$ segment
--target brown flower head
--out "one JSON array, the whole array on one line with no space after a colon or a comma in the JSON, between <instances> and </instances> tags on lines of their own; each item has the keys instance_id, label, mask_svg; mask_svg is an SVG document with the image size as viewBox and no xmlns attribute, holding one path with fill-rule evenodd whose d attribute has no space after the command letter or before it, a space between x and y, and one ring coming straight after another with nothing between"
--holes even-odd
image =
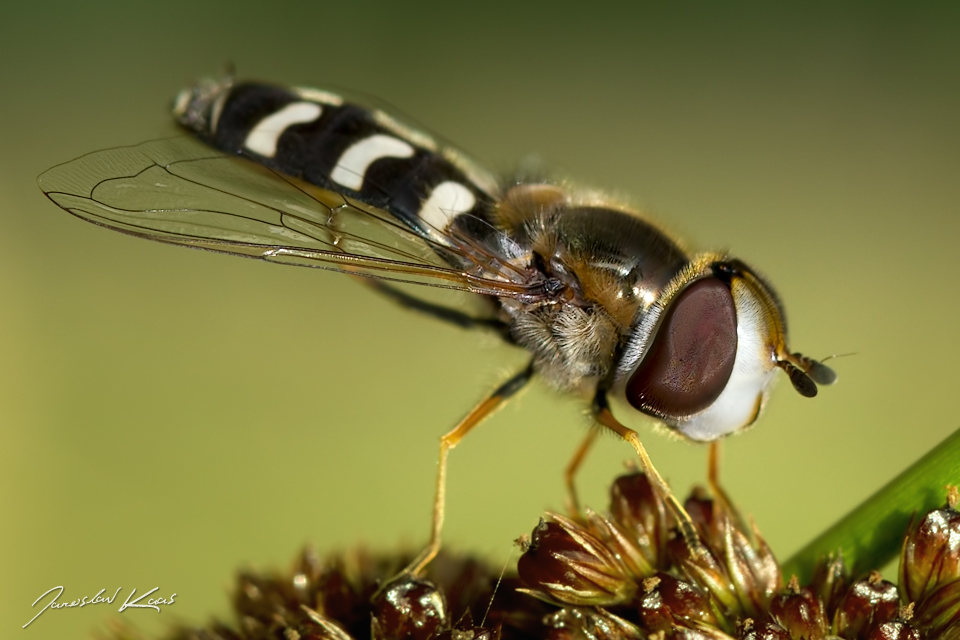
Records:
<instances>
[{"instance_id":1,"label":"brown flower head","mask_svg":"<svg viewBox=\"0 0 960 640\"><path fill-rule=\"evenodd\" d=\"M429 640L448 628L447 609L443 594L432 583L404 575L383 587L372 599L374 614L371 621L372 629L371 633L373 640L389 639L394 640Z\"/></svg>"},{"instance_id":2,"label":"brown flower head","mask_svg":"<svg viewBox=\"0 0 960 640\"><path fill-rule=\"evenodd\" d=\"M773 620L790 633L791 637L806 640L822 640L826 637L828 630L827 620L822 601L810 588L801 588L795 576L793 577L784 592L776 596L770 604L770 614Z\"/></svg>"},{"instance_id":3,"label":"brown flower head","mask_svg":"<svg viewBox=\"0 0 960 640\"><path fill-rule=\"evenodd\" d=\"M666 505L651 485L645 474L637 472L618 477L610 487L610 517L627 538L631 540L637 554L642 557L644 567L656 568L664 565L664 558L670 523L668 519ZM646 577L654 573L655 569L651 571L642 571L637 573L637 577Z\"/></svg>"},{"instance_id":4,"label":"brown flower head","mask_svg":"<svg viewBox=\"0 0 960 640\"><path fill-rule=\"evenodd\" d=\"M873 571L867 577L853 583L840 600L836 612L834 623L836 633L844 637L856 638L871 627L893 620L900 606L900 602L896 584L883 580L879 572Z\"/></svg>"},{"instance_id":5,"label":"brown flower head","mask_svg":"<svg viewBox=\"0 0 960 640\"><path fill-rule=\"evenodd\" d=\"M177 640L960 640L960 579L951 579L957 531L953 507L930 512L912 529L904 547L901 572L911 582L898 588L875 573L852 582L838 556L823 562L807 586L793 578L785 590L779 588L780 569L763 540L722 494L711 498L698 490L687 504L700 536L699 544L692 545L671 530L642 478L633 473L615 482L611 514L588 513L582 522L554 515L539 524L518 564L519 574L502 575L482 561L441 553L420 577L399 574L410 559L401 554L376 556L360 552L320 560L311 551L300 555L289 574L242 573L233 599L236 618L231 625L218 621L202 629L179 628L169 638ZM122 640L142 640L133 632L120 632ZM906 602L903 593L921 594L916 602Z\"/></svg>"},{"instance_id":6,"label":"brown flower head","mask_svg":"<svg viewBox=\"0 0 960 640\"><path fill-rule=\"evenodd\" d=\"M781 626L773 622L768 621L756 623L752 618L746 618L739 626L738 640L792 640L792 637L788 631Z\"/></svg>"},{"instance_id":7,"label":"brown flower head","mask_svg":"<svg viewBox=\"0 0 960 640\"><path fill-rule=\"evenodd\" d=\"M781 577L779 565L768 546L756 530L746 531L738 524L743 521L726 500L710 500L698 489L685 505L702 533L704 549L692 549L680 538L671 539L668 546L673 562L693 582L700 585L712 595L728 618L759 618L781 585Z\"/></svg>"},{"instance_id":8,"label":"brown flower head","mask_svg":"<svg viewBox=\"0 0 960 640\"><path fill-rule=\"evenodd\" d=\"M531 542L518 563L519 576L530 588L529 593L550 601L576 605L614 605L629 602L636 591L636 584L630 577L629 570L611 549L585 528L565 517L553 514L548 522L542 519L531 535Z\"/></svg>"},{"instance_id":9,"label":"brown flower head","mask_svg":"<svg viewBox=\"0 0 960 640\"><path fill-rule=\"evenodd\" d=\"M923 635L911 622L913 614L913 609L912 604L900 609L893 620L875 626L864 636L866 640L925 640ZM944 638L937 637L937 640L946 640Z\"/></svg>"},{"instance_id":10,"label":"brown flower head","mask_svg":"<svg viewBox=\"0 0 960 640\"><path fill-rule=\"evenodd\" d=\"M650 631L659 632L681 627L692 629L708 627L720 628L719 615L713 602L708 595L693 585L666 573L660 573L653 577L642 580L642 591L638 603L638 613L644 628Z\"/></svg>"},{"instance_id":11,"label":"brown flower head","mask_svg":"<svg viewBox=\"0 0 960 640\"><path fill-rule=\"evenodd\" d=\"M837 553L820 559L815 568L809 586L818 596L829 611L837 610L840 601L844 596L849 588L851 578L841 555Z\"/></svg>"},{"instance_id":12,"label":"brown flower head","mask_svg":"<svg viewBox=\"0 0 960 640\"><path fill-rule=\"evenodd\" d=\"M900 585L901 595L905 602L918 602L927 594L948 583L960 578L960 513L955 509L958 499L957 487L951 487L947 507L929 512L919 522L906 536L902 550L900 568Z\"/></svg>"}]
</instances>

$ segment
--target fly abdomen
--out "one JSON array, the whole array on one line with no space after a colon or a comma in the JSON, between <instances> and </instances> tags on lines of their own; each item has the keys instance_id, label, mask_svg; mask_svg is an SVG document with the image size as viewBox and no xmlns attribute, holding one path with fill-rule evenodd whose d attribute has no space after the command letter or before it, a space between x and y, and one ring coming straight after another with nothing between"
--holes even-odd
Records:
<instances>
[{"instance_id":1,"label":"fly abdomen","mask_svg":"<svg viewBox=\"0 0 960 640\"><path fill-rule=\"evenodd\" d=\"M441 147L432 137L402 124L384 112L349 102L333 92L260 84L205 81L179 94L173 111L179 122L222 151L246 156L274 170L361 201L391 213L419 234L445 244L444 236L454 218L464 213L487 221L493 205L494 179L454 150Z\"/></svg>"}]
</instances>

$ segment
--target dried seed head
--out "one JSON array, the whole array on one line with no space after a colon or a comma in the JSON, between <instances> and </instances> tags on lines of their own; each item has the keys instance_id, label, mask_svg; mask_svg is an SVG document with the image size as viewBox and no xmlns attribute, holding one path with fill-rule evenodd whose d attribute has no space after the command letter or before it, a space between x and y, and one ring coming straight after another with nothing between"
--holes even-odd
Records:
<instances>
[{"instance_id":1,"label":"dried seed head","mask_svg":"<svg viewBox=\"0 0 960 640\"><path fill-rule=\"evenodd\" d=\"M662 567L670 523L668 519L666 505L650 483L645 474L638 472L618 477L611 486L610 495L610 509L611 517L619 526L623 533L633 541L634 546L643 557L645 565L655 568Z\"/></svg>"},{"instance_id":2,"label":"dried seed head","mask_svg":"<svg viewBox=\"0 0 960 640\"><path fill-rule=\"evenodd\" d=\"M795 576L791 580L785 592L773 598L770 607L770 614L774 621L788 631L793 638L802 638L806 640L823 640L826 636L828 628L823 605L818 596L808 588L801 588Z\"/></svg>"},{"instance_id":3,"label":"dried seed head","mask_svg":"<svg viewBox=\"0 0 960 640\"><path fill-rule=\"evenodd\" d=\"M908 622L900 621L892 621L874 627L865 637L865 640L923 640L921 633ZM939 638L936 640L947 640L944 638Z\"/></svg>"},{"instance_id":4,"label":"dried seed head","mask_svg":"<svg viewBox=\"0 0 960 640\"><path fill-rule=\"evenodd\" d=\"M561 609L545 618L544 623L549 630L548 636L550 640L647 640L652 637L633 624L600 608L568 608Z\"/></svg>"},{"instance_id":5,"label":"dried seed head","mask_svg":"<svg viewBox=\"0 0 960 640\"><path fill-rule=\"evenodd\" d=\"M636 584L630 577L628 569L603 542L577 523L558 515L551 515L552 521L542 520L532 533L530 546L517 563L520 578L530 587L530 594L562 604L600 606L622 604L631 600L636 590Z\"/></svg>"},{"instance_id":6,"label":"dried seed head","mask_svg":"<svg viewBox=\"0 0 960 640\"><path fill-rule=\"evenodd\" d=\"M443 631L433 640L500 640L501 633L499 628L491 629L476 627L468 627L466 628L454 628Z\"/></svg>"},{"instance_id":7,"label":"dried seed head","mask_svg":"<svg viewBox=\"0 0 960 640\"><path fill-rule=\"evenodd\" d=\"M738 634L738 640L793 640L789 632L778 624L769 621L756 623L751 618L747 618L739 625Z\"/></svg>"},{"instance_id":8,"label":"dried seed head","mask_svg":"<svg viewBox=\"0 0 960 640\"><path fill-rule=\"evenodd\" d=\"M638 604L638 612L643 628L649 632L659 632L673 629L677 624L676 620L670 607L664 603L663 595L659 587L662 581L662 577L656 576L642 580L642 591Z\"/></svg>"},{"instance_id":9,"label":"dried seed head","mask_svg":"<svg viewBox=\"0 0 960 640\"><path fill-rule=\"evenodd\" d=\"M856 638L869 628L893 620L900 606L899 596L896 585L883 579L881 575L874 571L867 577L854 582L841 599L836 610L834 625L837 633L843 637Z\"/></svg>"},{"instance_id":10,"label":"dried seed head","mask_svg":"<svg viewBox=\"0 0 960 640\"><path fill-rule=\"evenodd\" d=\"M312 607L327 618L340 621L342 626L354 633L368 630L370 615L367 604L374 591L374 585L363 586L364 582L357 576L355 566L359 557L349 564L344 557L335 556L329 559L317 577L311 581L311 588L315 591Z\"/></svg>"},{"instance_id":11,"label":"dried seed head","mask_svg":"<svg viewBox=\"0 0 960 640\"><path fill-rule=\"evenodd\" d=\"M259 624L269 627L279 620L292 625L300 615L300 604L308 604L301 600L291 581L282 581L274 579L270 576L258 576L251 573L242 573L239 577L237 590L234 595L234 607L244 617L246 624L255 626Z\"/></svg>"},{"instance_id":12,"label":"dried seed head","mask_svg":"<svg viewBox=\"0 0 960 640\"><path fill-rule=\"evenodd\" d=\"M698 553L691 549L680 539L671 540L667 545L673 561L688 578L711 594L727 616L733 619L745 617L760 618L781 585L781 577L779 565L768 546L757 531L745 532L739 524L742 520L726 501L711 501L700 492L696 492L685 504L701 531L707 548Z\"/></svg>"},{"instance_id":13,"label":"dried seed head","mask_svg":"<svg viewBox=\"0 0 960 640\"><path fill-rule=\"evenodd\" d=\"M649 563L651 558L656 559L655 554L650 554L643 540L631 535L616 521L611 518L596 513L587 508L585 512L589 529L624 565L634 580L641 580L656 573L657 567Z\"/></svg>"},{"instance_id":14,"label":"dried seed head","mask_svg":"<svg viewBox=\"0 0 960 640\"><path fill-rule=\"evenodd\" d=\"M742 532L748 539L751 545L756 545L757 541L753 539L754 529L747 521L719 485L712 488L718 494L713 496L703 487L695 486L684 504L691 518L697 525L701 532L701 536L708 545L715 544L720 546L727 520L732 524L734 529Z\"/></svg>"},{"instance_id":15,"label":"dried seed head","mask_svg":"<svg viewBox=\"0 0 960 640\"><path fill-rule=\"evenodd\" d=\"M747 615L765 610L782 584L780 567L769 547L756 530L751 537L743 531L734 527L733 520L725 517L723 530L723 558L732 583L742 606Z\"/></svg>"},{"instance_id":16,"label":"dried seed head","mask_svg":"<svg viewBox=\"0 0 960 640\"><path fill-rule=\"evenodd\" d=\"M307 615L308 620L298 628L285 630L282 637L300 640L353 640L350 635L333 621L312 610L305 606L301 606L301 610Z\"/></svg>"},{"instance_id":17,"label":"dried seed head","mask_svg":"<svg viewBox=\"0 0 960 640\"><path fill-rule=\"evenodd\" d=\"M739 514L721 489L712 501L700 490L687 503L703 543L693 548L679 535L667 541L668 519L644 477L636 474L619 478L612 491L612 516L587 512L586 522L576 522L556 515L536 528L519 563L520 576L508 574L499 580L499 571L476 559L441 553L427 568L423 580L403 577L387 582L411 560L400 554L376 556L361 551L320 560L309 550L298 558L291 571L283 574L241 574L234 601L237 618L232 627L217 622L204 629L179 628L167 637L171 640L530 640L755 640L960 640L960 579L956 577L960 515L951 506L928 514L913 529L904 544L901 573L906 583L900 592L876 573L852 583L839 557L818 566L812 584L802 588L796 579L781 593L779 568L762 538ZM898 609L903 593L913 593L918 599ZM116 639L131 640L142 636L117 631Z\"/></svg>"},{"instance_id":18,"label":"dried seed head","mask_svg":"<svg viewBox=\"0 0 960 640\"><path fill-rule=\"evenodd\" d=\"M670 631L663 631L651 634L646 637L646 640L735 640L732 636L720 630L710 627L706 627L693 629L689 629L682 627L678 627Z\"/></svg>"},{"instance_id":19,"label":"dried seed head","mask_svg":"<svg viewBox=\"0 0 960 640\"><path fill-rule=\"evenodd\" d=\"M922 638L919 632L907 623L893 622L889 622L873 630L866 636L866 640L921 640Z\"/></svg>"},{"instance_id":20,"label":"dried seed head","mask_svg":"<svg viewBox=\"0 0 960 640\"><path fill-rule=\"evenodd\" d=\"M920 602L915 604L914 616L911 622L917 627L925 630L929 637L941 638L947 635L949 629L953 627L960 638L960 580L944 585L926 595Z\"/></svg>"},{"instance_id":21,"label":"dried seed head","mask_svg":"<svg viewBox=\"0 0 960 640\"><path fill-rule=\"evenodd\" d=\"M742 616L742 608L730 582L730 579L724 567L717 559L712 551L705 547L698 550L691 549L682 537L678 536L668 542L667 548L673 564L684 578L708 594L725 617L736 619Z\"/></svg>"},{"instance_id":22,"label":"dried seed head","mask_svg":"<svg viewBox=\"0 0 960 640\"><path fill-rule=\"evenodd\" d=\"M346 630L335 621L323 616L305 603L312 600L311 581L305 573L295 571L290 578L281 578L274 576L258 576L248 573L240 574L238 588L234 597L234 606L241 615L241 627L246 637L259 638L285 637L306 640L352 640ZM219 637L231 638L222 631L218 631Z\"/></svg>"},{"instance_id":23,"label":"dried seed head","mask_svg":"<svg viewBox=\"0 0 960 640\"><path fill-rule=\"evenodd\" d=\"M828 611L835 611L850 585L850 576L840 553L836 553L821 559L815 567L809 586L820 598Z\"/></svg>"},{"instance_id":24,"label":"dried seed head","mask_svg":"<svg viewBox=\"0 0 960 640\"><path fill-rule=\"evenodd\" d=\"M900 563L900 584L901 596L905 602L918 602L927 594L948 583L960 578L960 512L949 506L927 513L916 526L911 528L904 541Z\"/></svg>"},{"instance_id":25,"label":"dried seed head","mask_svg":"<svg viewBox=\"0 0 960 640\"><path fill-rule=\"evenodd\" d=\"M684 506L693 521L697 526L703 539L709 544L717 536L715 517L715 511L720 506L715 504L703 487L695 486L690 495L684 502Z\"/></svg>"},{"instance_id":26,"label":"dried seed head","mask_svg":"<svg viewBox=\"0 0 960 640\"><path fill-rule=\"evenodd\" d=\"M689 630L679 628L671 634L666 634L667 640L735 640L734 637L718 629L704 626Z\"/></svg>"},{"instance_id":27,"label":"dried seed head","mask_svg":"<svg viewBox=\"0 0 960 640\"><path fill-rule=\"evenodd\" d=\"M399 579L383 587L374 597L371 604L373 609L372 629L371 633L374 640L384 639L395 640L429 640L448 627L447 621L446 604L442 593L430 582L401 575Z\"/></svg>"},{"instance_id":28,"label":"dried seed head","mask_svg":"<svg viewBox=\"0 0 960 640\"><path fill-rule=\"evenodd\" d=\"M719 616L709 596L692 585L666 573L660 573L655 576L644 580L638 603L638 613L644 629L652 632L669 630L678 627L694 628L706 626L720 628Z\"/></svg>"}]
</instances>

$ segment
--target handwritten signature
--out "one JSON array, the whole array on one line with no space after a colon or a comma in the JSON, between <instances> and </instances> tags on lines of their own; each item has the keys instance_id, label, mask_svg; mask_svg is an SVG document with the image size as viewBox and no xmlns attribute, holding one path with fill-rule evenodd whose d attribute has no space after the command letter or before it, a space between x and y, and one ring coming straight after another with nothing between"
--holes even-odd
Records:
<instances>
[{"instance_id":1,"label":"handwritten signature","mask_svg":"<svg viewBox=\"0 0 960 640\"><path fill-rule=\"evenodd\" d=\"M48 609L55 609L72 608L104 603L113 604L122 587L118 588L111 597L103 596L105 589L101 589L92 599L86 596L69 602L62 602L58 601L64 590L64 586L58 586L50 589L39 596L30 607L34 607L49 594L56 592L52 599L30 620L21 628L26 628ZM136 593L136 587L132 590L117 612L122 612L127 609L153 609L158 612L162 611L160 607L164 605L171 605L175 603L176 592L168 597L157 597L148 599L146 603L139 602L160 589L155 587L132 601Z\"/></svg>"}]
</instances>

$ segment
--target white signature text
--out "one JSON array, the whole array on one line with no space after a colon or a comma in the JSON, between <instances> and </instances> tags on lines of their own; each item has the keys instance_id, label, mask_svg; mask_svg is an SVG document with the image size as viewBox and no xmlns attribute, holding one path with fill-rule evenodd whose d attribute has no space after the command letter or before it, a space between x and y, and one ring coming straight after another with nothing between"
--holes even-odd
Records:
<instances>
[{"instance_id":1,"label":"white signature text","mask_svg":"<svg viewBox=\"0 0 960 640\"><path fill-rule=\"evenodd\" d=\"M105 589L101 589L93 598L86 596L67 602L58 602L64 590L64 586L58 586L50 589L39 596L31 606L34 607L50 594L55 593L48 603L30 620L21 628L26 628L48 609L58 609L82 607L101 603L113 604L123 587L118 587L112 596L104 596ZM155 587L149 591L135 598L137 590L133 589L119 608L117 612L122 612L127 609L152 609L160 613L162 605L171 605L175 603L176 592L167 597L153 597L141 602L160 588Z\"/></svg>"}]
</instances>

